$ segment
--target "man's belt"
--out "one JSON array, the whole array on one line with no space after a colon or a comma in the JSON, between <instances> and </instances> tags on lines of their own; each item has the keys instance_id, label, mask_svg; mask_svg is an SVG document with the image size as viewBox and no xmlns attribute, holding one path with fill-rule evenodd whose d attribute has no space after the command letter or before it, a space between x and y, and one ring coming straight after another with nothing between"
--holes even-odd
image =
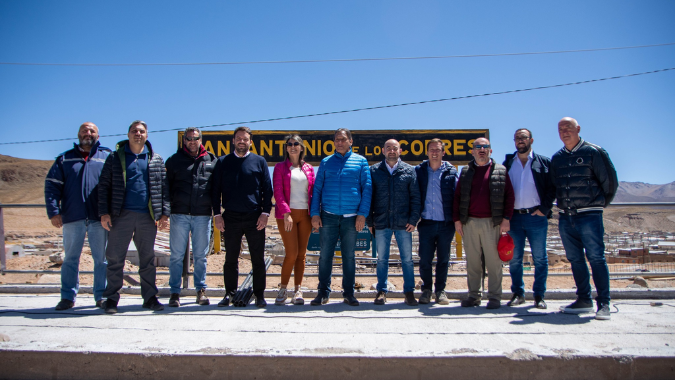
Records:
<instances>
[{"instance_id":1,"label":"man's belt","mask_svg":"<svg viewBox=\"0 0 675 380\"><path fill-rule=\"evenodd\" d=\"M521 209L514 209L514 213L523 214L530 214L538 210L539 206L535 206L531 208Z\"/></svg>"}]
</instances>

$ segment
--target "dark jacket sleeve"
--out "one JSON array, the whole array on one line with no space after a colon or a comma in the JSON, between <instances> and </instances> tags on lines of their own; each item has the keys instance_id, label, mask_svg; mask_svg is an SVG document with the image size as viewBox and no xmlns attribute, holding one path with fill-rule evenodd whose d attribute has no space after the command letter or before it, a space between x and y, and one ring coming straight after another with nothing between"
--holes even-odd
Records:
<instances>
[{"instance_id":1,"label":"dark jacket sleeve","mask_svg":"<svg viewBox=\"0 0 675 380\"><path fill-rule=\"evenodd\" d=\"M263 176L262 189L261 199L262 205L262 212L269 214L272 208L273 188L271 179L267 165L265 160L261 158L262 163L261 164L262 168L261 168Z\"/></svg>"},{"instance_id":2,"label":"dark jacket sleeve","mask_svg":"<svg viewBox=\"0 0 675 380\"><path fill-rule=\"evenodd\" d=\"M171 215L171 205L169 189L167 178L167 173L165 165L163 159L160 158L161 175L162 187L162 215L167 217Z\"/></svg>"},{"instance_id":3,"label":"dark jacket sleeve","mask_svg":"<svg viewBox=\"0 0 675 380\"><path fill-rule=\"evenodd\" d=\"M540 156L542 163L549 170L542 175L543 190L542 188L543 194L540 194L540 205L539 209L545 216L550 217L551 211L556 195L556 191L555 186L551 172L552 171L551 160L544 156Z\"/></svg>"},{"instance_id":4,"label":"dark jacket sleeve","mask_svg":"<svg viewBox=\"0 0 675 380\"><path fill-rule=\"evenodd\" d=\"M370 210L366 218L366 226L370 227L374 227L373 212L374 214L374 198L377 191L376 187L375 176L375 170L374 165L370 166L371 182L371 197Z\"/></svg>"},{"instance_id":5,"label":"dark jacket sleeve","mask_svg":"<svg viewBox=\"0 0 675 380\"><path fill-rule=\"evenodd\" d=\"M515 196L513 187L507 171L506 176L505 186L504 203L504 217L511 219L514 210Z\"/></svg>"},{"instance_id":6,"label":"dark jacket sleeve","mask_svg":"<svg viewBox=\"0 0 675 380\"><path fill-rule=\"evenodd\" d=\"M116 154L115 152L107 157L101 172L98 185L99 197L98 205L99 217L111 214L112 190L113 161Z\"/></svg>"},{"instance_id":7,"label":"dark jacket sleeve","mask_svg":"<svg viewBox=\"0 0 675 380\"><path fill-rule=\"evenodd\" d=\"M47 175L45 181L45 199L47 214L50 219L55 216L60 214L60 206L63 195L65 184L65 178L62 167L60 162L62 157L60 155L54 162Z\"/></svg>"},{"instance_id":8,"label":"dark jacket sleeve","mask_svg":"<svg viewBox=\"0 0 675 380\"><path fill-rule=\"evenodd\" d=\"M618 179L616 170L606 151L602 148L598 146L594 146L597 152L593 160L593 170L595 175L604 194L605 200L605 208L609 205L615 196L618 188Z\"/></svg>"},{"instance_id":9,"label":"dark jacket sleeve","mask_svg":"<svg viewBox=\"0 0 675 380\"><path fill-rule=\"evenodd\" d=\"M221 215L221 204L222 182L222 174L224 165L222 157L217 159L213 172L212 194L212 202L213 214L214 216Z\"/></svg>"},{"instance_id":10,"label":"dark jacket sleeve","mask_svg":"<svg viewBox=\"0 0 675 380\"><path fill-rule=\"evenodd\" d=\"M453 219L456 223L456 221L460 221L460 209L461 187L461 180L457 178L457 183L454 195L453 202Z\"/></svg>"},{"instance_id":11,"label":"dark jacket sleeve","mask_svg":"<svg viewBox=\"0 0 675 380\"><path fill-rule=\"evenodd\" d=\"M421 198L419 186L417 179L416 171L412 169L412 176L413 178L409 185L410 199L410 214L408 224L416 226L419 221L421 217Z\"/></svg>"}]
</instances>

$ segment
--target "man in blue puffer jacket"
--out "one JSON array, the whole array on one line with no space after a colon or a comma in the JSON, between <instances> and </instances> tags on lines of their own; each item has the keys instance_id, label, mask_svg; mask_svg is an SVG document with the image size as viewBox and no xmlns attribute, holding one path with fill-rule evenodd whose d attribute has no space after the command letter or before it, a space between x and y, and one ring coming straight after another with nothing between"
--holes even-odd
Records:
<instances>
[{"instance_id":1,"label":"man in blue puffer jacket","mask_svg":"<svg viewBox=\"0 0 675 380\"><path fill-rule=\"evenodd\" d=\"M366 217L369 213L372 193L370 172L367 160L362 156L352 152L351 147L353 142L351 132L345 128L340 128L334 134L335 153L323 159L319 167L314 186L311 208L312 224L313 230L320 232L321 249L320 254L318 296L309 304L316 306L327 303L329 299L333 259L338 239L340 239L343 265L343 279L342 283L344 302L352 306L358 306L359 302L354 296L355 272L355 258L354 253L357 233L364 228Z\"/></svg>"},{"instance_id":2,"label":"man in blue puffer jacket","mask_svg":"<svg viewBox=\"0 0 675 380\"><path fill-rule=\"evenodd\" d=\"M98 139L99 134L97 126L89 121L81 125L78 132L79 144L74 144L74 148L59 155L45 178L45 201L48 215L53 226L57 228L63 227L63 237L65 256L61 269L61 299L55 310L66 310L74 306L76 296L79 289L79 263L85 237L87 234L94 265L94 280L93 289L96 305L100 307L102 303L102 294L106 286L106 263L105 252L108 234L106 230L102 227L98 213L98 189L99 177L106 159L110 153L110 149L100 146Z\"/></svg>"}]
</instances>

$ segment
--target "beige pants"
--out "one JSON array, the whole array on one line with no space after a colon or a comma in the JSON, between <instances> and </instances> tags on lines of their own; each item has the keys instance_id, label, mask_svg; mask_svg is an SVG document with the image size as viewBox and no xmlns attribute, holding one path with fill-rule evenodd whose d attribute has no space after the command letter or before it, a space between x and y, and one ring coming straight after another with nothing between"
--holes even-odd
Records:
<instances>
[{"instance_id":1,"label":"beige pants","mask_svg":"<svg viewBox=\"0 0 675 380\"><path fill-rule=\"evenodd\" d=\"M491 218L471 218L471 216L463 227L465 248L467 264L467 282L469 291L468 296L477 299L481 299L482 274L483 272L481 255L484 256L485 265L488 275L488 299L492 299L501 300L502 290L502 262L498 254L497 247L500 236L500 230L499 226L493 226L493 222Z\"/></svg>"}]
</instances>

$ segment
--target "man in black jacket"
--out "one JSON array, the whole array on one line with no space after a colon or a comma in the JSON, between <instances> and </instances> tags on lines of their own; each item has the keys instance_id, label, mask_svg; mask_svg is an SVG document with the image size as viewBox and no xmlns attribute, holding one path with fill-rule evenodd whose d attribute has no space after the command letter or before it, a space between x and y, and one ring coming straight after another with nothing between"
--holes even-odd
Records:
<instances>
[{"instance_id":1,"label":"man in black jacket","mask_svg":"<svg viewBox=\"0 0 675 380\"><path fill-rule=\"evenodd\" d=\"M515 131L514 140L517 151L513 154L507 154L503 164L507 169L514 191L515 198L513 215L510 221L510 234L514 241L513 258L510 262L510 274L512 281L512 297L506 306L516 306L524 303L523 258L526 237L529 242L535 269L535 277L533 287L535 307L546 310L547 306L544 300L548 270L548 259L546 249L546 242L548 223L555 194L555 188L550 175L550 158L534 153L531 146L534 141L530 130L522 128Z\"/></svg>"},{"instance_id":2,"label":"man in black jacket","mask_svg":"<svg viewBox=\"0 0 675 380\"><path fill-rule=\"evenodd\" d=\"M418 303L425 304L431 303L432 291L432 286L435 287L435 302L442 305L449 305L449 300L445 292L450 257L451 243L455 234L455 225L453 221L453 204L457 179L457 170L451 163L441 160L445 153L445 145L442 140L435 138L427 143L428 160L415 167L421 200L421 220L418 225L419 245L419 272L423 283L421 296ZM434 272L432 266L434 254L437 258L435 270L436 279L433 283Z\"/></svg>"},{"instance_id":3,"label":"man in black jacket","mask_svg":"<svg viewBox=\"0 0 675 380\"><path fill-rule=\"evenodd\" d=\"M170 267L170 278L169 282L171 294L169 307L180 307L181 278L183 271L183 264L188 245L188 237L192 236L192 248L194 263L194 282L197 293L196 303L200 305L209 305L209 300L206 294L206 282L207 256L209 252L211 233L212 207L211 202L211 190L212 184L211 177L217 158L203 147L201 131L195 127L189 127L184 131L182 147L166 161L167 177L171 202L170 231L170 246L171 250Z\"/></svg>"},{"instance_id":4,"label":"man in black jacket","mask_svg":"<svg viewBox=\"0 0 675 380\"><path fill-rule=\"evenodd\" d=\"M574 303L562 308L562 312L577 314L593 311L589 271L586 260L590 263L594 282L597 292L597 305L596 320L610 320L609 304L610 300L610 290L609 273L604 253L605 249L604 241L603 208L610 204L618 188L618 180L616 171L607 153L603 148L585 141L579 135L580 127L577 121L570 117L564 117L558 124L558 133L565 146L553 155L551 162L551 175L556 187L557 205L560 209L559 230L567 258L570 262L577 289L577 299Z\"/></svg>"},{"instance_id":5,"label":"man in black jacket","mask_svg":"<svg viewBox=\"0 0 675 380\"><path fill-rule=\"evenodd\" d=\"M166 171L162 157L153 151L151 145L147 140L147 123L138 120L131 123L128 133L129 139L118 143L116 149L106 160L99 181L99 212L102 226L110 232L106 253L108 263L107 272L107 286L102 296L107 299L105 303L105 313L116 314L120 296L119 291L123 285L123 272L127 251L132 237L138 253L140 262L141 292L144 301L143 307L156 311L163 310L163 305L157 300L156 273L154 247L157 229L166 228L170 211L169 191L166 182Z\"/></svg>"},{"instance_id":6,"label":"man in black jacket","mask_svg":"<svg viewBox=\"0 0 675 380\"><path fill-rule=\"evenodd\" d=\"M382 306L386 301L390 246L392 234L396 236L403 271L405 303L415 307L418 303L414 296L414 265L412 259L412 234L420 218L421 209L419 187L414 167L400 160L400 144L396 139L387 140L383 148L385 160L371 166L372 196L371 207L367 223L376 240L377 252L377 293L374 303Z\"/></svg>"},{"instance_id":7,"label":"man in black jacket","mask_svg":"<svg viewBox=\"0 0 675 380\"><path fill-rule=\"evenodd\" d=\"M226 295L217 305L221 307L229 306L238 286L238 262L241 249L242 237L246 236L251 258L253 277L253 291L257 307L265 307L264 292L266 284L266 270L264 261L265 231L272 205L273 190L268 167L264 158L249 151L251 146L251 129L242 126L235 130L233 141L234 150L229 154L219 158L213 173L212 204L216 227L224 234L226 257L223 269ZM225 211L220 215L221 205Z\"/></svg>"}]
</instances>

